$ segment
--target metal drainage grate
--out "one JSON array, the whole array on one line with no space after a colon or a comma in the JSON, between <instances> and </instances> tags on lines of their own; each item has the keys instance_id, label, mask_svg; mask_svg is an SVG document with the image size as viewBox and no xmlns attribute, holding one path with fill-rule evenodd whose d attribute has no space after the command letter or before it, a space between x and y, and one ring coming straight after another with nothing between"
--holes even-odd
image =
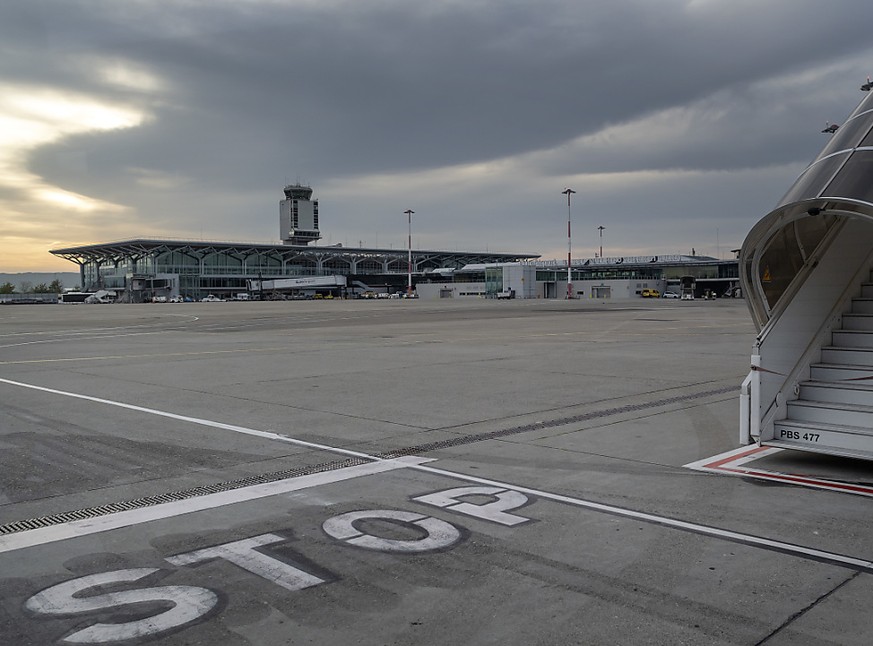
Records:
<instances>
[{"instance_id":1,"label":"metal drainage grate","mask_svg":"<svg viewBox=\"0 0 873 646\"><path fill-rule=\"evenodd\" d=\"M365 458L349 458L310 466L251 476L239 479L167 493L18 521L0 525L0 536L136 509L167 503L230 490L349 467L372 462ZM405 456L419 455L435 450L454 447L539 430L630 412L661 407L666 405L737 391L732 386L662 399L656 402L630 405L605 409L584 414L484 433L477 434L402 448L373 455L374 459L392 459Z\"/></svg>"},{"instance_id":2,"label":"metal drainage grate","mask_svg":"<svg viewBox=\"0 0 873 646\"><path fill-rule=\"evenodd\" d=\"M239 479L172 492L129 500L93 507L8 523L0 526L0 535L4 535L51 526L78 520L83 520L119 512L143 508L169 502L173 502L210 494L233 490L249 486L268 483L301 476L330 471L372 462L363 458L350 458L310 466L251 476Z\"/></svg>"}]
</instances>

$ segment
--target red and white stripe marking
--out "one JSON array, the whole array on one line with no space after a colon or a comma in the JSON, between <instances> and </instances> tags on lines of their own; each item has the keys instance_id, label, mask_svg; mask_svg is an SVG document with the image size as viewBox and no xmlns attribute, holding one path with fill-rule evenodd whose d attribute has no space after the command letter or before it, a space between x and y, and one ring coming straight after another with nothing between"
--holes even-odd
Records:
<instances>
[{"instance_id":1,"label":"red and white stripe marking","mask_svg":"<svg viewBox=\"0 0 873 646\"><path fill-rule=\"evenodd\" d=\"M684 465L687 468L699 471L756 478L758 479L858 495L873 497L873 486L868 486L812 476L799 474L786 473L744 466L766 456L773 455L785 449L770 447L750 446L737 449L708 458Z\"/></svg>"}]
</instances>

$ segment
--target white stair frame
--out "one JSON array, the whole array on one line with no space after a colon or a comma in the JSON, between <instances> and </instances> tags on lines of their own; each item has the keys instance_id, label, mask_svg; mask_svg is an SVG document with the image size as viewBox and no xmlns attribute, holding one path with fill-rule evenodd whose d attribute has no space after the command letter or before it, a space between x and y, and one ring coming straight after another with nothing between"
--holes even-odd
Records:
<instances>
[{"instance_id":1,"label":"white stair frame","mask_svg":"<svg viewBox=\"0 0 873 646\"><path fill-rule=\"evenodd\" d=\"M870 268L873 263L873 224L860 218L849 217L832 230L810 257L770 315L770 319L757 338L752 359L752 370L741 388L741 442L756 441L761 444L779 441L775 436L775 423L788 417L788 402L797 399L801 382L810 379L810 365L819 361L822 347L831 344L832 331L841 327L842 314L850 309L852 298L860 297L862 283L870 282ZM830 451L823 447L809 450L840 453L839 446ZM873 437L870 450L873 457Z\"/></svg>"}]
</instances>

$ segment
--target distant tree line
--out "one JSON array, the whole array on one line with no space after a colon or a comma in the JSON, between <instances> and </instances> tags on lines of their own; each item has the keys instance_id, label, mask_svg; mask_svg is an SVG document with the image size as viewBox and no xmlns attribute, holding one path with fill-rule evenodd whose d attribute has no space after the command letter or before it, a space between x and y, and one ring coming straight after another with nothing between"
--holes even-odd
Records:
<instances>
[{"instance_id":1,"label":"distant tree line","mask_svg":"<svg viewBox=\"0 0 873 646\"><path fill-rule=\"evenodd\" d=\"M53 293L60 294L64 288L63 284L60 280L56 279L49 284L41 283L34 286L29 282L22 282L20 286L20 291L16 291L16 286L8 281L0 285L0 294L29 293Z\"/></svg>"}]
</instances>

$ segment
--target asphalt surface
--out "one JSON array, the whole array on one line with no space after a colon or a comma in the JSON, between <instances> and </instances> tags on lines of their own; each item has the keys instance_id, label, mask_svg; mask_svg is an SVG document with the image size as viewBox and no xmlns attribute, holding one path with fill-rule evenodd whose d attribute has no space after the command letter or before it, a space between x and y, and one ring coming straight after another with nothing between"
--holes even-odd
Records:
<instances>
[{"instance_id":1,"label":"asphalt surface","mask_svg":"<svg viewBox=\"0 0 873 646\"><path fill-rule=\"evenodd\" d=\"M738 448L738 394L755 334L744 301L684 302L642 299L630 302L495 301L439 302L397 300L0 307L0 644L70 644L526 644L869 644L873 630L870 611L873 540L869 497L689 469L685 465ZM785 451L765 458L767 468L860 483L873 482L873 464Z\"/></svg>"}]
</instances>

